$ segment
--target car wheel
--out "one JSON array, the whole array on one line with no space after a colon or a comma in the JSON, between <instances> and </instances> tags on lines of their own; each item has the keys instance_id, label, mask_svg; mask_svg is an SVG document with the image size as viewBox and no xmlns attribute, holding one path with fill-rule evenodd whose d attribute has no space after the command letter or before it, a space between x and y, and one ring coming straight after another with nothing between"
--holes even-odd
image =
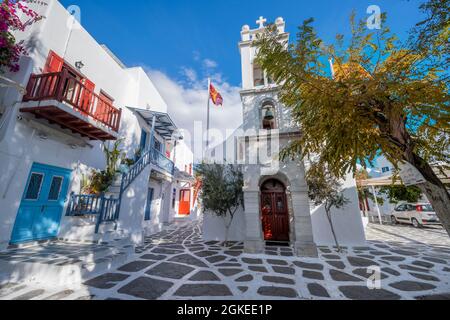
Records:
<instances>
[{"instance_id":1,"label":"car wheel","mask_svg":"<svg viewBox=\"0 0 450 320\"><path fill-rule=\"evenodd\" d=\"M412 223L415 228L421 228L422 226L418 221L418 220L414 218L413 220L412 218Z\"/></svg>"},{"instance_id":2,"label":"car wheel","mask_svg":"<svg viewBox=\"0 0 450 320\"><path fill-rule=\"evenodd\" d=\"M393 216L395 215L391 216L391 220L394 225L398 225L399 223L399 222L395 216Z\"/></svg>"}]
</instances>

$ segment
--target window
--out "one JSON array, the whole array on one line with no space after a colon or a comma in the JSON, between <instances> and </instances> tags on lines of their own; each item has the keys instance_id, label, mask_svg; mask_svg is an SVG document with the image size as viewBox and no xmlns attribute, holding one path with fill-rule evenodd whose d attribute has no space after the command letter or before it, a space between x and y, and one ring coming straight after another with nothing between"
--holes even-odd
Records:
<instances>
[{"instance_id":1,"label":"window","mask_svg":"<svg viewBox=\"0 0 450 320\"><path fill-rule=\"evenodd\" d=\"M106 122L108 119L110 113L110 109L114 102L114 99L113 99L107 94L102 90L101 91L99 97L97 108L95 114L95 116L98 120Z\"/></svg>"},{"instance_id":2,"label":"window","mask_svg":"<svg viewBox=\"0 0 450 320\"><path fill-rule=\"evenodd\" d=\"M389 167L383 167L382 169L382 173L387 173L391 171Z\"/></svg>"},{"instance_id":3,"label":"window","mask_svg":"<svg viewBox=\"0 0 450 320\"><path fill-rule=\"evenodd\" d=\"M433 207L429 204L425 205L418 205L417 207L417 211L424 212L434 212L434 211Z\"/></svg>"},{"instance_id":4,"label":"window","mask_svg":"<svg viewBox=\"0 0 450 320\"><path fill-rule=\"evenodd\" d=\"M151 219L151 209L153 200L154 190L153 188L149 188L148 191L147 199L147 203L145 213L145 221L150 221Z\"/></svg>"},{"instance_id":5,"label":"window","mask_svg":"<svg viewBox=\"0 0 450 320\"><path fill-rule=\"evenodd\" d=\"M162 152L162 145L160 141L159 143L159 141L155 139L154 146L154 148L160 152Z\"/></svg>"},{"instance_id":6,"label":"window","mask_svg":"<svg viewBox=\"0 0 450 320\"><path fill-rule=\"evenodd\" d=\"M63 67L64 63L64 60L54 52L50 50L43 73L56 73L61 71Z\"/></svg>"},{"instance_id":7,"label":"window","mask_svg":"<svg viewBox=\"0 0 450 320\"><path fill-rule=\"evenodd\" d=\"M144 150L145 152L147 148L147 136L148 136L146 131L142 129L141 134L140 149L143 154Z\"/></svg>"},{"instance_id":8,"label":"window","mask_svg":"<svg viewBox=\"0 0 450 320\"><path fill-rule=\"evenodd\" d=\"M59 198L61 192L62 186L64 179L63 177L53 177L49 193L48 200L51 201L57 201Z\"/></svg>"},{"instance_id":9,"label":"window","mask_svg":"<svg viewBox=\"0 0 450 320\"><path fill-rule=\"evenodd\" d=\"M264 78L264 74L263 70L259 65L255 64L254 66L253 73L254 85L255 87L259 86L263 86L265 83Z\"/></svg>"},{"instance_id":10,"label":"window","mask_svg":"<svg viewBox=\"0 0 450 320\"><path fill-rule=\"evenodd\" d=\"M171 157L172 151L174 148L174 147L170 142L166 142L165 147L165 154L168 159L172 158Z\"/></svg>"},{"instance_id":11,"label":"window","mask_svg":"<svg viewBox=\"0 0 450 320\"><path fill-rule=\"evenodd\" d=\"M42 185L44 179L44 175L39 173L32 173L27 189L25 196L25 200L38 200L41 191Z\"/></svg>"},{"instance_id":12,"label":"window","mask_svg":"<svg viewBox=\"0 0 450 320\"><path fill-rule=\"evenodd\" d=\"M253 71L253 75L254 87L264 86L276 84L272 77L263 70L260 66L255 63L254 62Z\"/></svg>"},{"instance_id":13,"label":"window","mask_svg":"<svg viewBox=\"0 0 450 320\"><path fill-rule=\"evenodd\" d=\"M175 209L176 203L176 201L177 189L173 189L172 200L172 209Z\"/></svg>"}]
</instances>

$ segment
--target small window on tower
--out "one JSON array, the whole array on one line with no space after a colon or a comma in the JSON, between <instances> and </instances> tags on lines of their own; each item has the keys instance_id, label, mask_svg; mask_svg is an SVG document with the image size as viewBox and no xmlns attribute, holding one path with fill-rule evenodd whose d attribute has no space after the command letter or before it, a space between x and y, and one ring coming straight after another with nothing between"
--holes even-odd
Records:
<instances>
[{"instance_id":1,"label":"small window on tower","mask_svg":"<svg viewBox=\"0 0 450 320\"><path fill-rule=\"evenodd\" d=\"M276 125L275 108L273 104L271 103L267 103L263 105L262 110L262 129L267 130L272 130L276 129Z\"/></svg>"},{"instance_id":2,"label":"small window on tower","mask_svg":"<svg viewBox=\"0 0 450 320\"><path fill-rule=\"evenodd\" d=\"M264 74L263 70L259 65L255 64L254 65L253 75L254 77L254 85L255 87L260 86L264 86Z\"/></svg>"}]
</instances>

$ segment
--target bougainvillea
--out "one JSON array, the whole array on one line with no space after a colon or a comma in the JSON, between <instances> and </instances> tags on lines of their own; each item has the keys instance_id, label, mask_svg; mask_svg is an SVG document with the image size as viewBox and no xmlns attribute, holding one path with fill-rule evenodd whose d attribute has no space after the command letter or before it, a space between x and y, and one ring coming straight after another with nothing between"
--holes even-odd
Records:
<instances>
[{"instance_id":1,"label":"bougainvillea","mask_svg":"<svg viewBox=\"0 0 450 320\"><path fill-rule=\"evenodd\" d=\"M26 28L32 24L43 18L40 15L24 4L28 1L22 0L1 0L0 7L0 73L7 71L15 72L19 71L19 60L21 55L26 55L27 51L22 40L17 42L13 34L14 31L25 31ZM26 18L23 22L18 16L22 14Z\"/></svg>"}]
</instances>

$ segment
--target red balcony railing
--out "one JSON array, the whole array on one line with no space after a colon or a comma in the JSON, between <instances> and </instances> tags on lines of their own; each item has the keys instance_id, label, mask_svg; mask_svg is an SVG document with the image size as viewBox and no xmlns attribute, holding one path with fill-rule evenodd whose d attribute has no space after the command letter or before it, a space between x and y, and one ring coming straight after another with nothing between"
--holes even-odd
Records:
<instances>
[{"instance_id":1,"label":"red balcony railing","mask_svg":"<svg viewBox=\"0 0 450 320\"><path fill-rule=\"evenodd\" d=\"M61 72L36 75L32 73L27 88L27 92L23 99L24 102L33 101L55 100L61 102L65 102L84 115L92 118L116 132L119 131L122 110L116 108L107 101L89 89L80 81L72 76L65 70Z\"/></svg>"}]
</instances>

